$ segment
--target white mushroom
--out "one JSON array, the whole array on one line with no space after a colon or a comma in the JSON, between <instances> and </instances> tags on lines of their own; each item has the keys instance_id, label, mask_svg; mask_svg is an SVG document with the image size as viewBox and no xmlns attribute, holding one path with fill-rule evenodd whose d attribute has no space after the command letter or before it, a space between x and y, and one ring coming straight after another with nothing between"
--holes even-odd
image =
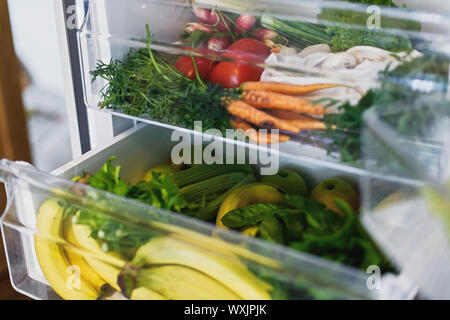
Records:
<instances>
[{"instance_id":1,"label":"white mushroom","mask_svg":"<svg viewBox=\"0 0 450 320\"><path fill-rule=\"evenodd\" d=\"M378 48L370 46L356 46L346 51L346 53L352 54L357 60L359 64L367 60L372 61L380 62L385 60L391 57L392 53L388 51Z\"/></svg>"},{"instance_id":2,"label":"white mushroom","mask_svg":"<svg viewBox=\"0 0 450 320\"><path fill-rule=\"evenodd\" d=\"M289 47L282 47L280 50L280 54L287 55L295 55L297 54L297 50L295 48Z\"/></svg>"},{"instance_id":3,"label":"white mushroom","mask_svg":"<svg viewBox=\"0 0 450 320\"><path fill-rule=\"evenodd\" d=\"M332 55L328 58L322 63L322 68L327 69L351 69L355 67L358 63L357 64L357 59L352 55L344 52L340 52Z\"/></svg>"},{"instance_id":4,"label":"white mushroom","mask_svg":"<svg viewBox=\"0 0 450 320\"><path fill-rule=\"evenodd\" d=\"M331 51L330 46L327 44L317 44L319 45L315 45L309 46L303 49L298 55L301 57L305 57L311 54L316 53L330 53Z\"/></svg>"},{"instance_id":5,"label":"white mushroom","mask_svg":"<svg viewBox=\"0 0 450 320\"><path fill-rule=\"evenodd\" d=\"M404 61L408 62L412 60L423 56L424 55L420 52L416 50L414 50L410 52L400 52L396 53L396 57L397 56Z\"/></svg>"}]
</instances>

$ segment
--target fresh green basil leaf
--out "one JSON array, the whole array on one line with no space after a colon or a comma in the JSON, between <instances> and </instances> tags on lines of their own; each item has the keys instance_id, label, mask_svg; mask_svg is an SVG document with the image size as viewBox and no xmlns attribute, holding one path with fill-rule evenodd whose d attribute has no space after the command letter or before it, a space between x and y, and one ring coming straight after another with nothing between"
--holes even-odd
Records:
<instances>
[{"instance_id":1,"label":"fresh green basil leaf","mask_svg":"<svg viewBox=\"0 0 450 320\"><path fill-rule=\"evenodd\" d=\"M88 184L94 188L114 193L120 196L125 196L129 189L130 188L127 183L120 178L120 166L114 166L110 163L116 159L116 157L111 157L103 166L100 171L91 177L87 178Z\"/></svg>"},{"instance_id":2,"label":"fresh green basil leaf","mask_svg":"<svg viewBox=\"0 0 450 320\"><path fill-rule=\"evenodd\" d=\"M254 226L256 225L265 219L272 216L276 213L288 209L284 206L271 204L272 203L258 203L260 204L255 204L245 207L236 209L231 211L224 215L222 219L222 223L226 226L230 228L238 228Z\"/></svg>"},{"instance_id":3,"label":"fresh green basil leaf","mask_svg":"<svg viewBox=\"0 0 450 320\"><path fill-rule=\"evenodd\" d=\"M290 205L298 209L303 212L306 216L306 220L308 227L315 230L315 232L323 234L327 234L331 233L340 229L344 223L344 218L337 213L333 211L326 209L326 206L320 202L301 196L286 195L285 197Z\"/></svg>"},{"instance_id":4,"label":"fresh green basil leaf","mask_svg":"<svg viewBox=\"0 0 450 320\"><path fill-rule=\"evenodd\" d=\"M306 218L304 213L300 212L294 212L291 211L287 212L277 212L276 215L284 224L285 226L287 239L290 241L298 240L302 238L302 233L305 229L306 223Z\"/></svg>"},{"instance_id":5,"label":"fresh green basil leaf","mask_svg":"<svg viewBox=\"0 0 450 320\"><path fill-rule=\"evenodd\" d=\"M282 223L274 216L270 216L262 221L259 225L259 237L267 241L285 245L284 244L286 243L285 230Z\"/></svg>"}]
</instances>

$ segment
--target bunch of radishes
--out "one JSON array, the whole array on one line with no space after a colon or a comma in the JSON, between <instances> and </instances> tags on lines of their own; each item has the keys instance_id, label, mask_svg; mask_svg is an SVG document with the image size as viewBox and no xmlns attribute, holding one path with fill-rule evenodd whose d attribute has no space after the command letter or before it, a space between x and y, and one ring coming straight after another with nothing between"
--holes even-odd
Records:
<instances>
[{"instance_id":1,"label":"bunch of radishes","mask_svg":"<svg viewBox=\"0 0 450 320\"><path fill-rule=\"evenodd\" d=\"M218 11L196 7L192 10L198 21L187 24L185 30L189 35L196 31L209 34L207 38L208 40L198 46L201 49L207 49L217 51L226 50L232 43L238 39L247 38L251 38L259 40L265 43L270 47L274 39L278 37L278 35L275 31L261 28L256 28L257 20L254 16L246 13L239 15L235 21L226 14Z\"/></svg>"},{"instance_id":2,"label":"bunch of radishes","mask_svg":"<svg viewBox=\"0 0 450 320\"><path fill-rule=\"evenodd\" d=\"M271 53L272 46L280 37L276 32L267 29L257 28L257 19L249 14L233 15L233 19L227 14L217 11L194 7L193 12L198 21L186 24L185 30L190 48L194 47L201 50L214 51L213 55L207 52L204 57L182 56L175 62L175 68L191 80L205 80L215 84L219 84L225 88L235 88L248 81L259 81L264 69L257 65L263 63ZM220 55L228 59L225 61L219 59Z\"/></svg>"}]
</instances>

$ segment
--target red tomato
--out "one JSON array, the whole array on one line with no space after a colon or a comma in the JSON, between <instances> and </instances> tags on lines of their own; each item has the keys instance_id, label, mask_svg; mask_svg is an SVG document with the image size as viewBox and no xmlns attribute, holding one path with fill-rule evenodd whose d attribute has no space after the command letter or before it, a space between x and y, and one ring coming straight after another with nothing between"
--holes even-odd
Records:
<instances>
[{"instance_id":1,"label":"red tomato","mask_svg":"<svg viewBox=\"0 0 450 320\"><path fill-rule=\"evenodd\" d=\"M222 85L225 88L232 88L239 87L243 82L250 81L259 81L262 73L264 70L255 66L241 62L220 62L214 69L211 74L210 81L214 83ZM271 53L269 49L263 42L253 39L241 39L232 44L223 55L229 58L252 62L264 62L265 60Z\"/></svg>"},{"instance_id":2,"label":"red tomato","mask_svg":"<svg viewBox=\"0 0 450 320\"><path fill-rule=\"evenodd\" d=\"M195 70L192 58L191 56L183 56L178 59L174 65L176 69L182 73L188 78L195 81L196 77ZM194 57L199 75L204 80L208 80L210 76L211 71L212 71L216 64L215 62L205 59L206 58Z\"/></svg>"},{"instance_id":3,"label":"red tomato","mask_svg":"<svg viewBox=\"0 0 450 320\"><path fill-rule=\"evenodd\" d=\"M220 62L214 69L210 77L210 81L213 83L222 85L222 87L227 88L234 88L239 87L243 83L249 81L259 81L262 73L264 69L250 65L241 63L229 62Z\"/></svg>"}]
</instances>

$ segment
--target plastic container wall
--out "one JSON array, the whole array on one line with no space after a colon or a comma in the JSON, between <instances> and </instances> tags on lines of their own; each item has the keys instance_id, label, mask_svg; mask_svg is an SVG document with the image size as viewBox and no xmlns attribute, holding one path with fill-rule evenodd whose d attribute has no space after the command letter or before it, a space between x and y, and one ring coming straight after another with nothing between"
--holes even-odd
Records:
<instances>
[{"instance_id":1,"label":"plastic container wall","mask_svg":"<svg viewBox=\"0 0 450 320\"><path fill-rule=\"evenodd\" d=\"M429 91L446 91L448 80L448 35L441 26L450 26L448 17L436 13L415 11L398 8L376 8L338 1L193 1L156 1L147 0L119 1L89 0L89 13L79 33L82 64L84 72L85 99L87 106L153 124L194 129L194 120L203 121L202 131L213 128L223 131L227 128L280 129L281 152L292 155L307 155L311 157L359 165L360 156L357 151L342 150L338 140L359 138L361 132L349 130L334 114L341 114L345 111L338 107L346 102L356 105L368 90L380 88L384 82L400 84L414 90ZM238 87L242 82L251 80L299 85L324 84L338 84L343 86L300 95L293 105L286 104L286 97L272 96L269 102L258 95L241 97L242 88L235 90L218 90L224 86ZM407 62L418 58L430 62L438 60L428 68L417 70ZM164 69L160 74L163 82L149 82L150 72L158 72L151 54ZM177 69L192 77L193 81L175 80L177 72L171 67L181 61ZM244 100L249 106L225 110L230 100ZM255 49L260 45L232 45L240 40L249 38L260 43L263 49ZM256 107L259 115L252 118L248 113ZM199 73L197 78L191 56L196 57L196 65ZM432 86L424 86L423 80L433 80ZM248 31L241 31L240 24L248 24ZM434 25L441 27L429 33ZM331 129L340 134L330 135ZM258 138L252 137L251 142L257 142ZM244 12L248 15L238 20ZM164 89L168 81L172 85ZM255 17L254 27L251 17Z\"/></svg>"},{"instance_id":2,"label":"plastic container wall","mask_svg":"<svg viewBox=\"0 0 450 320\"><path fill-rule=\"evenodd\" d=\"M148 168L167 161L170 155L170 131L160 127L141 126L116 138L112 144L91 152L59 169L51 175L39 171L27 164L4 161L0 163L1 180L6 182L8 193L8 208L2 219L2 227L13 285L19 291L36 299L75 298L86 298L85 292L67 290L64 281L74 286L73 270L66 260L58 258L60 253L70 251L80 254L91 264L97 265L104 280L116 289L120 289L117 281L119 274L139 288L147 287L166 297L174 299L189 298L229 298L232 292L245 299L269 298L276 299L321 299L388 298L409 297L414 290L400 281L398 276L389 273L383 274L384 290L370 290L367 285L369 274L357 269L332 262L323 258L241 235L232 231L215 229L212 225L178 214L169 212L70 181L73 176L88 172L97 172L103 163L113 155L117 156L115 163L123 167L122 176L131 182L137 182ZM139 254L134 252L140 259L127 260L124 256L108 255L79 240L91 239L85 229L83 238L83 225L76 227L75 240L64 231L79 220L66 219L75 213L76 219L87 216L91 219L106 219L124 226L138 237L143 237L153 244ZM305 158L301 160L283 157L279 166L303 172L308 184L314 185L326 178L339 177L353 183L358 182L361 171ZM207 274L216 281L188 283L176 285L170 282L170 275L182 274L192 270L175 271L168 269L164 270L151 268L159 262L187 265L193 269ZM42 229L42 223L50 228L55 223L61 223L63 210L66 214L62 229L58 232ZM206 291L225 295L204 297L207 283L218 290ZM87 290L89 299L101 294L97 290ZM156 299L160 296L146 292L146 299ZM62 284L53 278L55 274L64 280ZM188 280L200 277L197 273ZM234 277L241 281L227 281ZM186 253L173 256L181 250ZM46 252L52 255L51 259L45 256ZM217 281L223 283L217 289ZM131 296L136 299L143 296ZM247 287L239 287L244 283Z\"/></svg>"},{"instance_id":3,"label":"plastic container wall","mask_svg":"<svg viewBox=\"0 0 450 320\"><path fill-rule=\"evenodd\" d=\"M435 299L448 299L448 292L449 279L446 268L450 260L449 231L449 203L450 195L448 187L450 126L450 104L446 95L439 93L424 95L411 92L409 98L398 104L382 106L365 114L364 151L364 164L369 173L363 180L363 190L366 200L366 213L363 218L364 224L390 257L404 272L407 277L418 284L424 297ZM380 174L401 177L406 180L416 180L412 188L395 187L388 196L382 192L393 185L385 186L381 182L369 177Z\"/></svg>"}]
</instances>

